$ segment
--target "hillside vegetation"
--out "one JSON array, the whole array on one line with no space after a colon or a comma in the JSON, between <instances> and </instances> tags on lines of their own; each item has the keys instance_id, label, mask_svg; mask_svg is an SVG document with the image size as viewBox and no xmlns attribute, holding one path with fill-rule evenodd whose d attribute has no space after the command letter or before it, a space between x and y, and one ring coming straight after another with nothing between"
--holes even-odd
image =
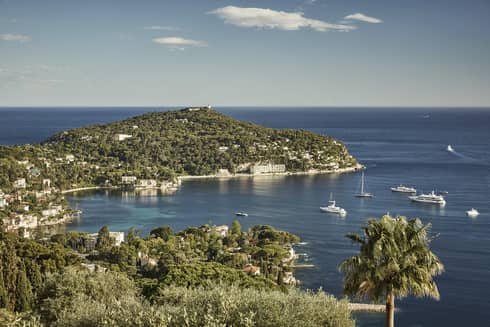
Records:
<instances>
[{"instance_id":1,"label":"hillside vegetation","mask_svg":"<svg viewBox=\"0 0 490 327\"><path fill-rule=\"evenodd\" d=\"M71 153L83 160L104 167L118 169L141 176L157 176L167 173L175 173L179 175L203 175L214 174L220 169L227 169L231 172L247 171L247 164L271 162L278 164L285 164L288 171L305 171L311 169L327 169L337 165L341 168L354 165L356 161L348 153L344 145L330 137L299 130L286 129L282 130L263 127L252 123L241 122L209 108L200 108L166 112L153 112L118 122L79 128L56 135L43 144L57 153ZM118 134L130 135L132 137L119 142L113 138Z\"/></svg>"}]
</instances>

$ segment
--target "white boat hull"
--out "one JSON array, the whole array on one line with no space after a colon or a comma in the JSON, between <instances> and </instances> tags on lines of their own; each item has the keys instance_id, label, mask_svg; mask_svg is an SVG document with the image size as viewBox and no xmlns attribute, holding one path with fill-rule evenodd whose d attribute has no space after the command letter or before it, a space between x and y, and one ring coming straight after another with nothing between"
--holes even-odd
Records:
<instances>
[{"instance_id":1,"label":"white boat hull","mask_svg":"<svg viewBox=\"0 0 490 327\"><path fill-rule=\"evenodd\" d=\"M347 213L345 209L336 207L337 208L325 207L320 207L320 209L322 212L326 212L340 215L342 216L346 214Z\"/></svg>"}]
</instances>

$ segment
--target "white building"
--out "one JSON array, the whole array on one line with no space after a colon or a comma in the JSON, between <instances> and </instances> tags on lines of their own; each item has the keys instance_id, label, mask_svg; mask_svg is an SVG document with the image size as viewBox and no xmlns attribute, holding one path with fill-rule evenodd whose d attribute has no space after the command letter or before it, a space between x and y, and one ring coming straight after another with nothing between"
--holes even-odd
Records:
<instances>
[{"instance_id":1,"label":"white building","mask_svg":"<svg viewBox=\"0 0 490 327\"><path fill-rule=\"evenodd\" d=\"M8 204L5 198L5 194L0 190L0 208L2 208L8 205Z\"/></svg>"},{"instance_id":2,"label":"white building","mask_svg":"<svg viewBox=\"0 0 490 327\"><path fill-rule=\"evenodd\" d=\"M114 239L114 245L116 246L120 246L124 241L124 236L125 236L124 232L109 232L110 237Z\"/></svg>"},{"instance_id":3,"label":"white building","mask_svg":"<svg viewBox=\"0 0 490 327\"><path fill-rule=\"evenodd\" d=\"M116 134L114 135L114 139L117 141L123 141L132 137L132 135L128 134L124 134L120 133L122 134Z\"/></svg>"},{"instance_id":4,"label":"white building","mask_svg":"<svg viewBox=\"0 0 490 327\"><path fill-rule=\"evenodd\" d=\"M51 186L51 180L49 179L43 179L42 184L44 189L45 188L50 188Z\"/></svg>"},{"instance_id":5,"label":"white building","mask_svg":"<svg viewBox=\"0 0 490 327\"><path fill-rule=\"evenodd\" d=\"M67 154L65 157L65 158L67 162L71 162L75 161L75 156L71 154Z\"/></svg>"},{"instance_id":6,"label":"white building","mask_svg":"<svg viewBox=\"0 0 490 327\"><path fill-rule=\"evenodd\" d=\"M140 179L142 180L138 180L137 187L146 188L155 188L157 185L157 181L153 179Z\"/></svg>"},{"instance_id":7,"label":"white building","mask_svg":"<svg viewBox=\"0 0 490 327\"><path fill-rule=\"evenodd\" d=\"M50 217L55 216L61 213L62 211L62 206L60 205L56 206L52 206L47 209L41 211L41 213L43 217Z\"/></svg>"},{"instance_id":8,"label":"white building","mask_svg":"<svg viewBox=\"0 0 490 327\"><path fill-rule=\"evenodd\" d=\"M229 227L226 225L221 225L219 226L215 226L215 228L214 228L217 234L221 235L222 237L226 237L228 235Z\"/></svg>"},{"instance_id":9,"label":"white building","mask_svg":"<svg viewBox=\"0 0 490 327\"><path fill-rule=\"evenodd\" d=\"M250 173L253 174L277 173L282 173L286 171L286 168L284 164L275 164L270 163L266 164L256 164L251 166L250 169Z\"/></svg>"},{"instance_id":10,"label":"white building","mask_svg":"<svg viewBox=\"0 0 490 327\"><path fill-rule=\"evenodd\" d=\"M26 188L26 179L24 178L19 178L21 179L17 179L14 183L14 187L17 188Z\"/></svg>"},{"instance_id":11,"label":"white building","mask_svg":"<svg viewBox=\"0 0 490 327\"><path fill-rule=\"evenodd\" d=\"M112 243L116 246L120 246L124 241L124 236L125 236L124 232L109 232L109 234L110 238L114 240L114 243ZM92 233L87 236L91 239L96 241L94 243L94 247L98 237L98 233Z\"/></svg>"},{"instance_id":12,"label":"white building","mask_svg":"<svg viewBox=\"0 0 490 327\"><path fill-rule=\"evenodd\" d=\"M137 178L134 176L122 176L122 180L121 180L123 184L134 184L136 182Z\"/></svg>"},{"instance_id":13,"label":"white building","mask_svg":"<svg viewBox=\"0 0 490 327\"><path fill-rule=\"evenodd\" d=\"M36 228L38 224L38 220L37 216L33 215L25 215L21 214L11 218L5 218L3 221L5 226L8 231L20 229L18 228Z\"/></svg>"}]
</instances>

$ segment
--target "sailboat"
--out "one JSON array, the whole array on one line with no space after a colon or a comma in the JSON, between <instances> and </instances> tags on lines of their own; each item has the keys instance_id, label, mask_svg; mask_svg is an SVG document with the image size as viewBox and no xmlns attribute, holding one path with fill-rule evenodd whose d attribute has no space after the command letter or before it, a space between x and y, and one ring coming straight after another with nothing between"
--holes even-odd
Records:
<instances>
[{"instance_id":1,"label":"sailboat","mask_svg":"<svg viewBox=\"0 0 490 327\"><path fill-rule=\"evenodd\" d=\"M365 192L364 189L364 171L362 171L361 181L361 185L360 192L356 194L355 193L355 197L366 198L372 198L373 196L373 194L368 192Z\"/></svg>"}]
</instances>

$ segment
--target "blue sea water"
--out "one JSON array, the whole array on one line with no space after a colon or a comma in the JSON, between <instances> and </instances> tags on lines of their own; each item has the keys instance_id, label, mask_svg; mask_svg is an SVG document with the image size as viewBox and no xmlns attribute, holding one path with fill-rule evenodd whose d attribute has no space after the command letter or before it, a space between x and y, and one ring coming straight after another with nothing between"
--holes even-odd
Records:
<instances>
[{"instance_id":1,"label":"blue sea water","mask_svg":"<svg viewBox=\"0 0 490 327\"><path fill-rule=\"evenodd\" d=\"M356 253L357 249L343 236L347 233L358 232L368 217L378 217L386 213L417 217L432 225L433 234L438 235L431 247L445 265L446 272L436 279L441 295L440 301L409 298L397 302L396 325L401 326L490 326L490 109L396 108L220 108L217 109L236 118L278 128L299 128L333 136L345 142L351 153L368 167L365 173L368 190L376 195L373 199L359 199L352 196L359 186L360 174L246 178L241 179L189 181L173 196L150 195L142 196L118 192L86 192L70 197L70 202L84 212L80 220L66 227L73 230L97 231L105 223L113 230L126 230L132 226L140 229L143 235L159 225L168 225L177 230L193 225L230 223L235 219L234 212L245 211L250 216L239 220L245 228L257 224L269 224L299 235L306 244L298 246L297 250L309 262L315 265L315 269L299 270L295 274L303 283L302 288L322 289L341 297L342 276L336 268L342 260ZM38 143L56 132L88 124L118 120L148 111L163 110L158 108L0 108L0 144ZM412 185L423 191L448 191L446 207L441 207L411 203L405 195L390 192L389 187L400 183ZM320 212L318 208L326 203L331 194L349 212L344 219ZM385 322L382 314L363 314L357 316L360 326L379 326ZM476 218L468 218L464 212L472 207L477 208L481 214ZM446 151L448 143L456 152Z\"/></svg>"}]
</instances>

